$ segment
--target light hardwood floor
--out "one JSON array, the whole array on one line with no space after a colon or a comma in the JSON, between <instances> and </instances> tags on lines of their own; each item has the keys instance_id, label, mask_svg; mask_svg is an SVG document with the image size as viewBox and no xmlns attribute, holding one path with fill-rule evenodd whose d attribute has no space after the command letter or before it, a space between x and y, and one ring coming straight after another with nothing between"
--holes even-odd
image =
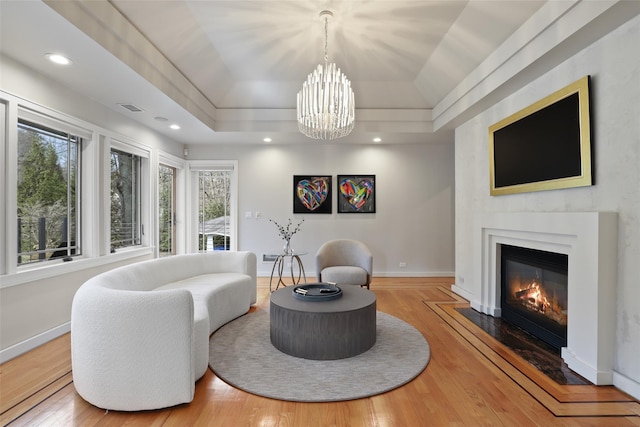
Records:
<instances>
[{"instance_id":1,"label":"light hardwood floor","mask_svg":"<svg viewBox=\"0 0 640 427\"><path fill-rule=\"evenodd\" d=\"M196 384L195 400L191 403L161 410L130 413L101 410L85 402L75 391L72 380L70 357L70 338L68 334L0 366L0 421L2 425L21 426L91 426L95 425L160 426L432 426L640 426L640 403L613 387L577 386L559 386L460 315L454 308L469 305L448 290L452 278L374 278L371 290L376 293L378 310L401 318L421 331L431 346L431 359L426 369L415 379L404 386L386 393L368 398L336 403L302 403L279 401L252 395L228 386L209 371ZM268 279L259 278L257 308L267 308L269 299Z\"/></svg>"}]
</instances>

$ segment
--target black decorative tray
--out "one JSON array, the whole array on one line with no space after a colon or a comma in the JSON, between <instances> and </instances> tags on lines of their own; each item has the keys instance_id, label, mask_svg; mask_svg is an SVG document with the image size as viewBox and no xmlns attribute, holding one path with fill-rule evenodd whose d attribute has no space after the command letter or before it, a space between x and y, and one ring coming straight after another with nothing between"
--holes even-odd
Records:
<instances>
[{"instance_id":1,"label":"black decorative tray","mask_svg":"<svg viewBox=\"0 0 640 427\"><path fill-rule=\"evenodd\" d=\"M314 283L310 284L297 285L293 288L292 293L295 298L304 301L328 301L337 299L342 297L342 290L336 285L332 283Z\"/></svg>"}]
</instances>

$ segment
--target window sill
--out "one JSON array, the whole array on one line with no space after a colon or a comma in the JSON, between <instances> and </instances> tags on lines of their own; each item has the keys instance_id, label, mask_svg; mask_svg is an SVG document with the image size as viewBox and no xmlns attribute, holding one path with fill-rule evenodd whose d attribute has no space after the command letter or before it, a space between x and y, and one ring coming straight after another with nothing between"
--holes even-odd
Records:
<instances>
[{"instance_id":1,"label":"window sill","mask_svg":"<svg viewBox=\"0 0 640 427\"><path fill-rule=\"evenodd\" d=\"M142 247L133 249L122 249L115 253L104 256L92 258L76 258L72 261L67 262L59 261L50 262L45 265L41 264L33 267L23 267L16 272L11 274L0 276L0 289L49 278L84 270L122 261L154 254L154 247Z\"/></svg>"}]
</instances>

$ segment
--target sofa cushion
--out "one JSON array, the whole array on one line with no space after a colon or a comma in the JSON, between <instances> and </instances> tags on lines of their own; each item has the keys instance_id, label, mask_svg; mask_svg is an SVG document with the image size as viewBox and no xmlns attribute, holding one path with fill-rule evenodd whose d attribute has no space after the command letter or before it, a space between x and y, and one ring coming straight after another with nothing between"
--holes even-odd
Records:
<instances>
[{"instance_id":1,"label":"sofa cushion","mask_svg":"<svg viewBox=\"0 0 640 427\"><path fill-rule=\"evenodd\" d=\"M208 336L223 325L245 313L249 310L253 284L251 277L247 275L236 273L215 273L195 276L158 287L156 291L172 289L186 289L192 294L194 305L194 350L193 348L195 379L199 378L205 374L208 364L209 341Z\"/></svg>"},{"instance_id":2,"label":"sofa cushion","mask_svg":"<svg viewBox=\"0 0 640 427\"><path fill-rule=\"evenodd\" d=\"M324 268L321 272L323 282L332 282L338 284L362 285L367 283L367 271L359 267L349 266L333 266Z\"/></svg>"},{"instance_id":3,"label":"sofa cushion","mask_svg":"<svg viewBox=\"0 0 640 427\"><path fill-rule=\"evenodd\" d=\"M192 277L165 285L155 290L172 289L185 289L190 291L194 300L194 305L204 304L209 314L209 335L223 325L245 313L249 310L251 297L254 285L251 276L238 273L216 273L212 274L204 274Z\"/></svg>"}]
</instances>

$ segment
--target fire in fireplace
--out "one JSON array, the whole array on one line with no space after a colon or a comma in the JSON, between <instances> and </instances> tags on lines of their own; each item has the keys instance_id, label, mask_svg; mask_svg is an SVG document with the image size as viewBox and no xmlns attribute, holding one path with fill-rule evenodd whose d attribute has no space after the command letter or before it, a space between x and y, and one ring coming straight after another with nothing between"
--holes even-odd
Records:
<instances>
[{"instance_id":1,"label":"fire in fireplace","mask_svg":"<svg viewBox=\"0 0 640 427\"><path fill-rule=\"evenodd\" d=\"M501 244L501 315L504 320L516 325L558 349L566 346L567 340L567 325L568 255Z\"/></svg>"}]
</instances>

